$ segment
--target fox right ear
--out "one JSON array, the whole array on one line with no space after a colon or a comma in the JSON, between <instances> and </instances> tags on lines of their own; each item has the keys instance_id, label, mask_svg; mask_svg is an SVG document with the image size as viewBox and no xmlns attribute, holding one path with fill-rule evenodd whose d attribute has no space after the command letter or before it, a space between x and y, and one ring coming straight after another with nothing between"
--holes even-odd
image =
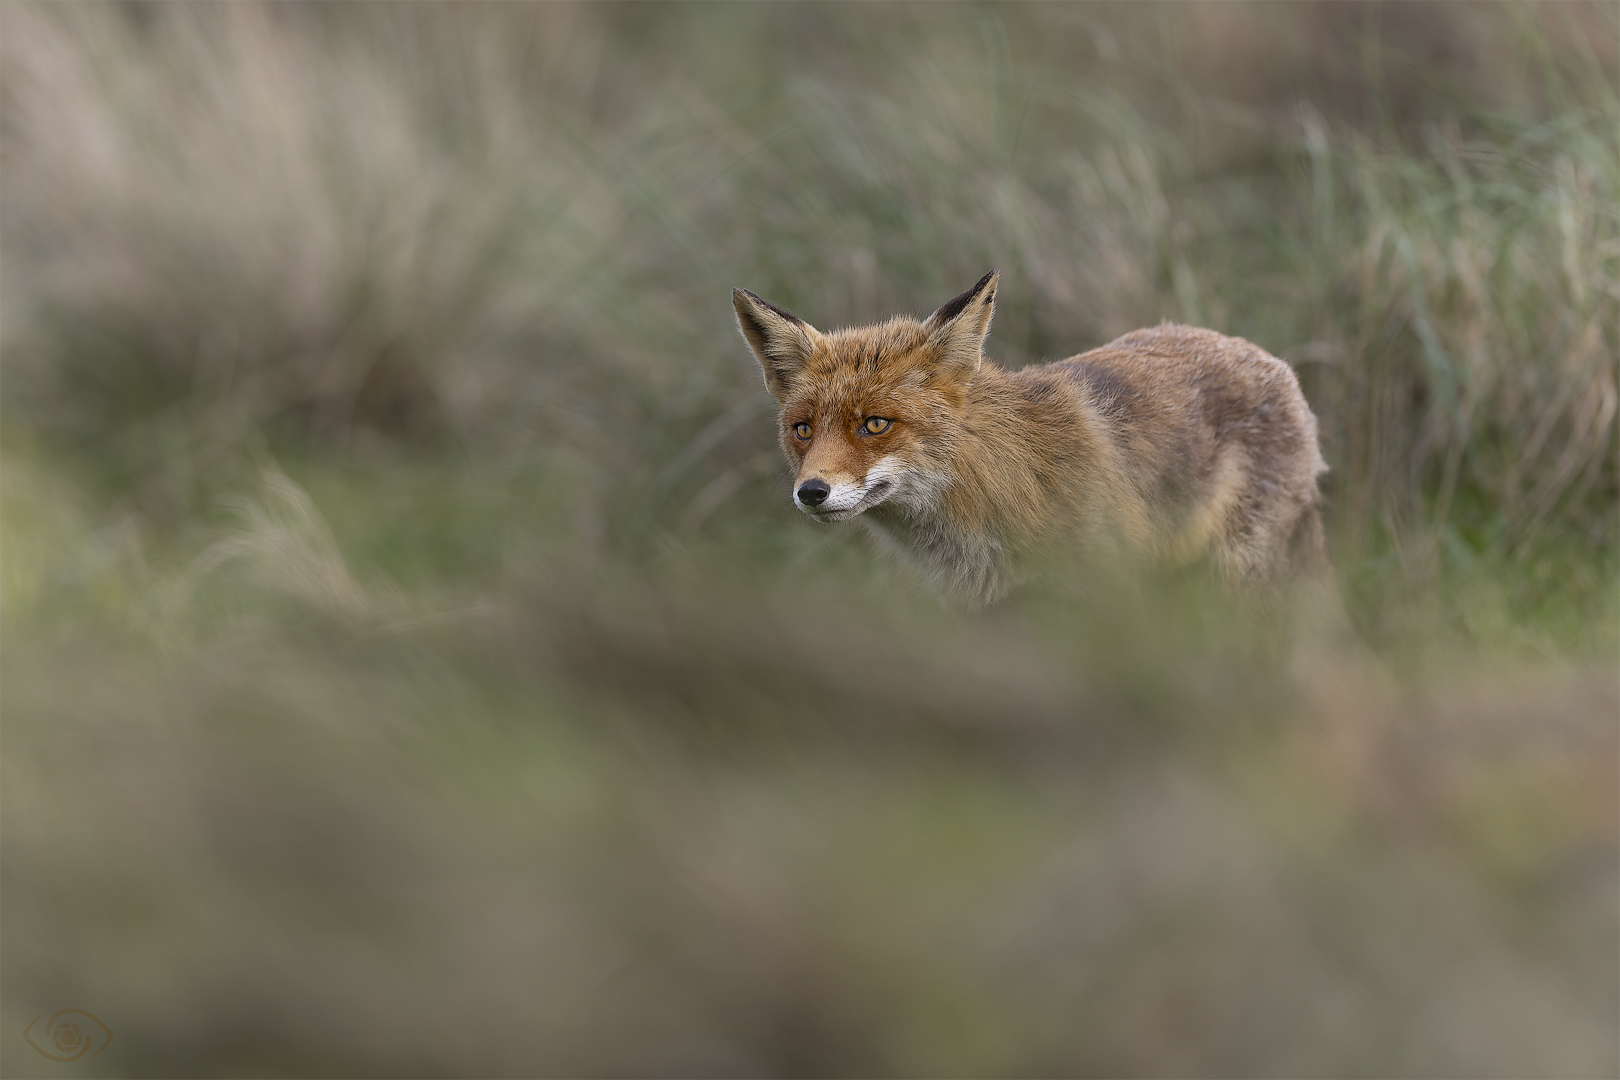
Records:
<instances>
[{"instance_id":1,"label":"fox right ear","mask_svg":"<svg viewBox=\"0 0 1620 1080\"><path fill-rule=\"evenodd\" d=\"M796 316L745 289L735 288L732 294L739 329L761 365L767 390L780 401L784 401L794 380L808 361L821 336L817 330Z\"/></svg>"},{"instance_id":2,"label":"fox right ear","mask_svg":"<svg viewBox=\"0 0 1620 1080\"><path fill-rule=\"evenodd\" d=\"M965 380L977 372L982 362L982 347L989 330L994 310L994 303L999 274L993 270L984 275L975 285L945 303L924 322L923 329L928 335L928 346L936 355L936 369L943 377Z\"/></svg>"}]
</instances>

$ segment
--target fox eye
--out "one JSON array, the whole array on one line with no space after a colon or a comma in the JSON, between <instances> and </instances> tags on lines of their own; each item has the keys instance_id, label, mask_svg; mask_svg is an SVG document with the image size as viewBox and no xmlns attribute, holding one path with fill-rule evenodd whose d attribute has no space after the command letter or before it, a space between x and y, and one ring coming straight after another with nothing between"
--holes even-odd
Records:
<instances>
[{"instance_id":1,"label":"fox eye","mask_svg":"<svg viewBox=\"0 0 1620 1080\"><path fill-rule=\"evenodd\" d=\"M869 417L865 421L863 426L865 431L870 434L879 434L885 431L891 424L891 420L885 418L875 417Z\"/></svg>"},{"instance_id":2,"label":"fox eye","mask_svg":"<svg viewBox=\"0 0 1620 1080\"><path fill-rule=\"evenodd\" d=\"M808 422L799 422L794 425L793 429L797 437L802 440L810 439L812 431L811 426Z\"/></svg>"}]
</instances>

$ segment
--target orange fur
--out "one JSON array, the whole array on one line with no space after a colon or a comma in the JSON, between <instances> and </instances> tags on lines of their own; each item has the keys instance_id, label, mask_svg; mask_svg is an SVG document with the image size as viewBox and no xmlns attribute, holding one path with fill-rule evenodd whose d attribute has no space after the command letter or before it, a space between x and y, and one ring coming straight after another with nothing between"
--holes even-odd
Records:
<instances>
[{"instance_id":1,"label":"orange fur","mask_svg":"<svg viewBox=\"0 0 1620 1080\"><path fill-rule=\"evenodd\" d=\"M939 587L977 605L999 598L1034 565L1072 558L1165 564L1209 557L1223 578L1236 584L1269 588L1303 569L1325 567L1316 480L1325 469L1317 447L1316 424L1290 367L1246 341L1172 323L1134 332L1089 353L1011 373L981 356L993 313L997 276L993 273L922 321L900 316L882 324L826 333L744 290L733 290L739 327L761 365L767 387L780 403L781 445L796 470L794 503L820 521L860 518L881 538L914 560Z\"/></svg>"}]
</instances>

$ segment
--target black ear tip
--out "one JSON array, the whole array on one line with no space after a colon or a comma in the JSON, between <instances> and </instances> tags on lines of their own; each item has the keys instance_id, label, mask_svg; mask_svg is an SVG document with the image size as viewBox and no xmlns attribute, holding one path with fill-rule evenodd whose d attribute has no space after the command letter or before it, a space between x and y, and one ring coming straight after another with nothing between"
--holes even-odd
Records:
<instances>
[{"instance_id":1,"label":"black ear tip","mask_svg":"<svg viewBox=\"0 0 1620 1080\"><path fill-rule=\"evenodd\" d=\"M959 316L971 304L983 297L986 302L993 296L993 292L987 293L987 288L996 277L998 272L993 269L975 284L937 309L929 319L935 325L943 324Z\"/></svg>"}]
</instances>

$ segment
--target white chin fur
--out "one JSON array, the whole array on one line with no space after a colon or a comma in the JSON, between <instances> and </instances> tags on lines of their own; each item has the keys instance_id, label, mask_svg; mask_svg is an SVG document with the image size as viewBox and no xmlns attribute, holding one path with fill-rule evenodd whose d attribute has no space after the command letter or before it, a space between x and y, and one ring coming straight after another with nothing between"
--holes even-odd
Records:
<instances>
[{"instance_id":1,"label":"white chin fur","mask_svg":"<svg viewBox=\"0 0 1620 1080\"><path fill-rule=\"evenodd\" d=\"M833 506L833 499L838 493L838 489L834 489L833 495L818 507L810 508L799 503L800 508L818 521L833 522L847 520L885 501L893 491L892 484L886 480L862 486L848 485L858 493L854 501Z\"/></svg>"},{"instance_id":2,"label":"white chin fur","mask_svg":"<svg viewBox=\"0 0 1620 1080\"><path fill-rule=\"evenodd\" d=\"M794 497L795 505L818 521L831 522L847 520L889 499L897 489L897 482L905 470L893 457L886 457L875 463L861 484L837 484L822 503L815 507L807 506Z\"/></svg>"}]
</instances>

